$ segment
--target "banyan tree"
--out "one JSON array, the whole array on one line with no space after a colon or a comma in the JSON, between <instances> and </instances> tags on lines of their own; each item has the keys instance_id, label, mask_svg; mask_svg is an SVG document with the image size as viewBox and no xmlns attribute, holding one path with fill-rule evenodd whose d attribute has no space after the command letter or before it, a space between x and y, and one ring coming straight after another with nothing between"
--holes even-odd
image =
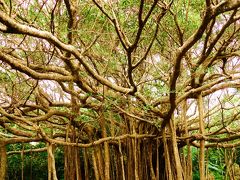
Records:
<instances>
[{"instance_id":1,"label":"banyan tree","mask_svg":"<svg viewBox=\"0 0 240 180\"><path fill-rule=\"evenodd\" d=\"M33 153L47 152L48 172L48 180L60 179L56 170L55 153L61 150L63 157L64 180L94 179L99 180L145 180L149 179L158 180L189 180L193 178L193 147L197 152L197 166L201 180L211 178L208 150L221 149L226 152L224 176L234 179L235 153L240 144L239 136L240 111L239 107L240 67L240 0L178 0L54 0L0 0L0 158L0 180L7 178L7 158L11 158L12 154L20 154L22 158L29 152ZM45 147L32 149L24 148L19 151L8 150L9 145L20 144L26 146L30 143L43 143Z\"/></svg>"}]
</instances>

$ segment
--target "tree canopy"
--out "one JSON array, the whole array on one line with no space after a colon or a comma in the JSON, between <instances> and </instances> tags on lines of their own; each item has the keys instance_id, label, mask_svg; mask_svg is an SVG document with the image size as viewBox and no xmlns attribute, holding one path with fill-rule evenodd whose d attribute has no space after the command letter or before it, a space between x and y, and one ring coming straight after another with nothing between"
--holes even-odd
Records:
<instances>
[{"instance_id":1,"label":"tree canopy","mask_svg":"<svg viewBox=\"0 0 240 180\"><path fill-rule=\"evenodd\" d=\"M228 148L233 151L240 146L239 133L240 113L239 109L240 65L240 45L239 40L240 32L240 0L181 0L177 1L171 0L91 0L64 0L8 1L0 0L0 149L1 153L0 162L1 180L6 176L7 145L12 144L36 142L45 142L48 155L48 175L50 179L57 179L54 154L57 148L62 148L64 153L64 179L192 179L192 147L199 149L198 163L201 180L208 177L206 149ZM227 165L227 171L232 167Z\"/></svg>"}]
</instances>

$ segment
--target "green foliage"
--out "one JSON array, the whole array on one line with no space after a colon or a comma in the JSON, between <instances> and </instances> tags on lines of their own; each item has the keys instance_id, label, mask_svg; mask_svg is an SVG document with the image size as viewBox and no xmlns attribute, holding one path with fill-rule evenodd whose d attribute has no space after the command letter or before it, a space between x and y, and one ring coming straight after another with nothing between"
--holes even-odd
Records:
<instances>
[{"instance_id":1,"label":"green foliage","mask_svg":"<svg viewBox=\"0 0 240 180\"><path fill-rule=\"evenodd\" d=\"M9 73L4 72L0 72L0 83L5 83L9 82L10 78L8 74Z\"/></svg>"},{"instance_id":2,"label":"green foliage","mask_svg":"<svg viewBox=\"0 0 240 180\"><path fill-rule=\"evenodd\" d=\"M46 151L44 152L33 152L25 153L23 157L24 162L24 166L23 170L24 174L24 179L28 180L32 179L37 180L44 180L48 179L48 173L47 153ZM17 153L19 154L8 155L7 174L7 180L16 180L20 179L22 171L22 159L21 154ZM64 175L64 171L63 169L64 165L63 158L63 151L61 148L57 148L55 152L55 157L56 169L58 177L59 180L63 180ZM35 148L40 148L45 147L45 143L40 143L35 146L26 143L26 144L20 144L8 145L7 148L8 152L11 151L21 151L23 147L22 146L24 145L24 150L28 150L32 148L37 149Z\"/></svg>"},{"instance_id":3,"label":"green foliage","mask_svg":"<svg viewBox=\"0 0 240 180\"><path fill-rule=\"evenodd\" d=\"M48 28L49 26L48 21L49 23L49 18L43 10L43 9L39 8L41 9L37 9L35 8L40 6L38 4L35 0L35 2L31 4L30 2L30 4L28 13L28 17L30 21L31 21L35 20L34 21L33 23L38 25L38 26L42 28L47 28L44 30L48 30L50 28Z\"/></svg>"},{"instance_id":4,"label":"green foliage","mask_svg":"<svg viewBox=\"0 0 240 180\"><path fill-rule=\"evenodd\" d=\"M198 163L198 149L194 147L192 149L192 160L193 174L193 179L195 180L199 180L200 178Z\"/></svg>"},{"instance_id":5,"label":"green foliage","mask_svg":"<svg viewBox=\"0 0 240 180\"><path fill-rule=\"evenodd\" d=\"M152 96L156 98L160 98L159 97L168 95L169 91L169 87L168 87L161 81L155 81L153 82L148 84L144 86L144 87L143 91L145 96L148 97L152 97Z\"/></svg>"},{"instance_id":6,"label":"green foliage","mask_svg":"<svg viewBox=\"0 0 240 180\"><path fill-rule=\"evenodd\" d=\"M215 149L209 149L208 152L208 167L209 171L213 174L216 179L223 178L225 174L225 168L224 155L224 151L223 149L219 149L213 148Z\"/></svg>"},{"instance_id":7,"label":"green foliage","mask_svg":"<svg viewBox=\"0 0 240 180\"><path fill-rule=\"evenodd\" d=\"M43 180L47 179L47 153L45 152L34 154L36 153L30 153L24 154L23 158L24 162L24 168L23 170L25 179L27 180L31 177L34 179L39 180ZM8 179L11 180L16 180L20 178L21 177L22 169L22 159L21 154L17 154L9 155L8 158ZM8 145L7 147L8 151L22 151L23 146L24 146L24 150L30 149L32 145L28 144L15 144L13 145ZM44 143L41 143L36 146L36 148L45 147Z\"/></svg>"},{"instance_id":8,"label":"green foliage","mask_svg":"<svg viewBox=\"0 0 240 180\"><path fill-rule=\"evenodd\" d=\"M226 166L224 157L224 153L225 149L221 148L209 148L206 152L206 153L208 160L206 161L208 170L208 173L214 176L215 179L220 180L224 179L226 171ZM194 180L198 180L200 179L198 163L198 157L199 151L197 148L193 147L192 150L192 154L193 172L193 178ZM239 148L236 152L237 152L238 155L240 153ZM240 162L237 158L235 162L238 163Z\"/></svg>"}]
</instances>

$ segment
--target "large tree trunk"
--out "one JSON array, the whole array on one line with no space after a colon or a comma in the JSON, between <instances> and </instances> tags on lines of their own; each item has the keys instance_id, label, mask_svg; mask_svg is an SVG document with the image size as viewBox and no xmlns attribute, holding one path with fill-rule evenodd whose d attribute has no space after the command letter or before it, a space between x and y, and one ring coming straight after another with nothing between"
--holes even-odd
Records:
<instances>
[{"instance_id":1,"label":"large tree trunk","mask_svg":"<svg viewBox=\"0 0 240 180\"><path fill-rule=\"evenodd\" d=\"M205 142L204 140L200 140L200 147L199 162L199 166L200 178L201 180L205 180L206 179L205 174L205 152L204 154L205 146ZM200 134L204 135L204 131L205 127L204 126L204 117L203 112L204 114L203 101L202 94L200 93L197 100L198 100L198 104L199 118L199 122Z\"/></svg>"},{"instance_id":2,"label":"large tree trunk","mask_svg":"<svg viewBox=\"0 0 240 180\"><path fill-rule=\"evenodd\" d=\"M109 146L108 142L104 142L104 146L103 144L104 150L104 172L103 170L104 174L104 180L110 180L110 159ZM107 133L106 128L105 119L103 115L104 114L101 114L100 117L100 125L102 132L102 137L105 138L107 137ZM104 112L100 112L102 113Z\"/></svg>"},{"instance_id":3,"label":"large tree trunk","mask_svg":"<svg viewBox=\"0 0 240 180\"><path fill-rule=\"evenodd\" d=\"M0 180L5 180L6 176L7 163L7 159L6 144L3 142L5 141L0 141Z\"/></svg>"},{"instance_id":4,"label":"large tree trunk","mask_svg":"<svg viewBox=\"0 0 240 180\"><path fill-rule=\"evenodd\" d=\"M81 174L80 161L79 149L77 147L73 147L67 146L64 149L64 179L68 179L81 180L82 178Z\"/></svg>"},{"instance_id":5,"label":"large tree trunk","mask_svg":"<svg viewBox=\"0 0 240 180\"><path fill-rule=\"evenodd\" d=\"M187 156L186 158L184 153L183 155L184 171L184 178L188 180L192 180L192 155L191 146L189 140L186 140L187 148ZM187 137L189 133L188 131L187 118L187 104L186 99L183 103L183 108L182 106L183 111L182 116L182 120L184 124L184 136Z\"/></svg>"},{"instance_id":6,"label":"large tree trunk","mask_svg":"<svg viewBox=\"0 0 240 180\"><path fill-rule=\"evenodd\" d=\"M178 147L177 145L176 132L175 124L174 123L172 118L170 121L170 125L171 139L173 154L174 161L176 174L176 179L178 180L182 180L183 178L183 173L181 164L180 159Z\"/></svg>"},{"instance_id":7,"label":"large tree trunk","mask_svg":"<svg viewBox=\"0 0 240 180\"><path fill-rule=\"evenodd\" d=\"M68 179L81 180L82 178L81 173L80 156L79 148L77 147L69 146L65 146L64 149L64 179ZM76 142L75 131L74 127L71 125L69 125L68 130L69 133L73 135L72 136L70 139L67 135L66 140L68 142Z\"/></svg>"},{"instance_id":8,"label":"large tree trunk","mask_svg":"<svg viewBox=\"0 0 240 180\"><path fill-rule=\"evenodd\" d=\"M48 143L47 151L48 153L48 180L57 180L57 177L55 165L55 159L53 151L54 151L54 148L52 144Z\"/></svg>"}]
</instances>

